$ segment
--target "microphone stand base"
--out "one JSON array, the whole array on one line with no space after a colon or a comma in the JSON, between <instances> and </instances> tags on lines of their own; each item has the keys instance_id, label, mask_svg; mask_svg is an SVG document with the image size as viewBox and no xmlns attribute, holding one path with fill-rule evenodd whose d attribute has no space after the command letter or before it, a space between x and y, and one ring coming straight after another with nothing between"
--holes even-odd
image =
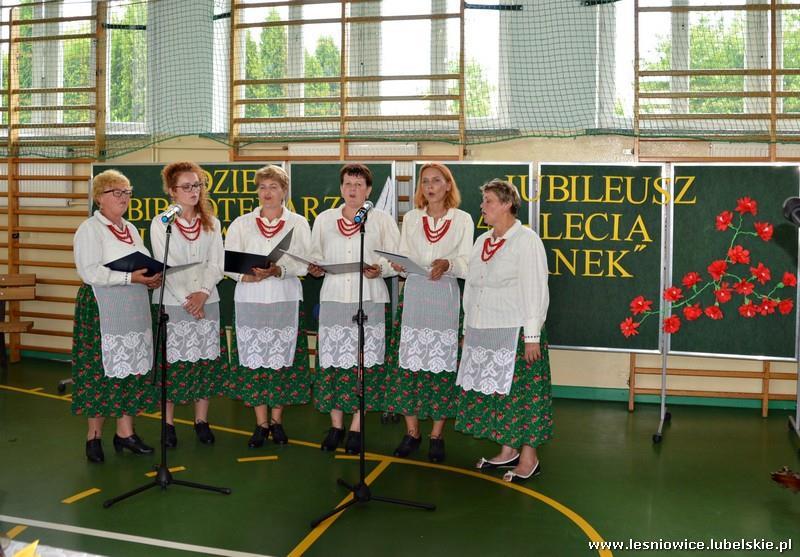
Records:
<instances>
[{"instance_id":1,"label":"microphone stand base","mask_svg":"<svg viewBox=\"0 0 800 557\"><path fill-rule=\"evenodd\" d=\"M436 509L436 506L432 504L416 502L407 500L384 497L373 495L368 485L363 482L353 485L340 478L336 482L347 489L351 492L352 498L324 515L316 519L310 523L311 528L314 528L327 519L358 503L366 503L370 501L376 501L432 511Z\"/></svg>"}]
</instances>

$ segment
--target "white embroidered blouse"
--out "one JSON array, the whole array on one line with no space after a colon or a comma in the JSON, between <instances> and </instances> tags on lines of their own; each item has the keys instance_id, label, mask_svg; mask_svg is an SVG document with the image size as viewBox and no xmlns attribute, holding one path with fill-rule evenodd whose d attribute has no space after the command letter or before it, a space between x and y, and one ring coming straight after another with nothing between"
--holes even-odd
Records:
<instances>
[{"instance_id":1,"label":"white embroidered blouse","mask_svg":"<svg viewBox=\"0 0 800 557\"><path fill-rule=\"evenodd\" d=\"M96 209L92 217L81 223L75 234L73 241L74 255L77 271L84 283L96 286L113 286L130 284L130 273L112 270L104 265L137 251L150 255L135 226L123 219L123 224L133 243L131 244L122 241L108 228L115 226Z\"/></svg>"},{"instance_id":2,"label":"white embroidered blouse","mask_svg":"<svg viewBox=\"0 0 800 557\"><path fill-rule=\"evenodd\" d=\"M307 219L284 207L281 216L271 221L260 216L261 207L238 217L229 226L225 240L225 249L229 250L256 254L267 255L280 243L288 232L293 229L291 241L288 251L304 257L310 253L311 231ZM269 303L303 300L302 288L299 278L307 274L307 265L287 255L283 255L277 263L281 270L281 277L271 277L258 282L241 282L242 275L237 273L225 273L238 282L234 296L235 302L254 303ZM274 236L269 239L262 234L258 221L270 227L275 227L283 219L286 225Z\"/></svg>"},{"instance_id":3,"label":"white embroidered blouse","mask_svg":"<svg viewBox=\"0 0 800 557\"><path fill-rule=\"evenodd\" d=\"M166 305L183 305L187 297L194 292L203 291L209 295L207 303L219 302L219 296L216 286L223 277L224 253L220 223L217 219L213 217L213 229L208 231L199 226L198 237L191 242L179 229L178 223L185 228L199 224L196 217L191 223L178 216L172 227L167 265L175 266L193 263L197 264L182 270L168 272L166 278L166 289L163 300ZM159 261L163 260L166 236L166 224L161 221L161 215L157 215L152 221L150 227L151 240L154 256ZM154 302L158 301L160 289L155 289L152 298Z\"/></svg>"},{"instance_id":4,"label":"white embroidered blouse","mask_svg":"<svg viewBox=\"0 0 800 557\"><path fill-rule=\"evenodd\" d=\"M474 225L472 218L467 212L452 207L442 218L435 222L424 209L415 209L406 213L403 218L400 242L399 253L409 257L415 262L424 267L430 267L432 262L437 259L446 259L451 264L447 272L458 278L466 278L470 254L473 245ZM443 227L447 227L446 231L437 242L428 241L425 231L425 223L426 219L430 233L434 237L443 231Z\"/></svg>"},{"instance_id":5,"label":"white embroidered blouse","mask_svg":"<svg viewBox=\"0 0 800 557\"><path fill-rule=\"evenodd\" d=\"M383 279L397 274L392 268L389 261L375 254L374 249L396 252L399 244L400 234L396 223L390 215L380 210L371 210L366 224L365 243L365 264L379 264L382 276L372 279L364 278L364 300L376 303L386 303L390 301L388 290ZM360 253L360 232L357 231L349 237L344 236L337 223L340 218L345 226L354 224L342 216L343 205L337 208L327 210L318 215L314 223L311 240L313 248L311 259L316 262L331 263L346 263L359 261ZM326 273L320 295L320 302L358 303L358 290L359 278L358 273L333 274Z\"/></svg>"},{"instance_id":6,"label":"white embroidered blouse","mask_svg":"<svg viewBox=\"0 0 800 557\"><path fill-rule=\"evenodd\" d=\"M541 330L545 322L549 302L547 258L543 244L536 232L521 225L518 219L504 235L505 242L487 262L483 260L485 239L491 238L491 230L481 235L472 248L463 298L464 325L474 328L499 328L519 326L524 327L525 342L539 342Z\"/></svg>"}]
</instances>

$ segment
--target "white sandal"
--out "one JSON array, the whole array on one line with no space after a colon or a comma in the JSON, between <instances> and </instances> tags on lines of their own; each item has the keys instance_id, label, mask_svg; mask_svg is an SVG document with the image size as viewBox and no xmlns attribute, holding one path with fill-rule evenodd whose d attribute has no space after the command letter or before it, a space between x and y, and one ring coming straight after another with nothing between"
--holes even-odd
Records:
<instances>
[{"instance_id":1,"label":"white sandal","mask_svg":"<svg viewBox=\"0 0 800 557\"><path fill-rule=\"evenodd\" d=\"M489 469L508 468L512 468L516 466L519 462L520 454L518 453L510 459L502 462L497 462L486 459L482 457L480 459L476 465L476 469Z\"/></svg>"},{"instance_id":2,"label":"white sandal","mask_svg":"<svg viewBox=\"0 0 800 557\"><path fill-rule=\"evenodd\" d=\"M536 465L526 476L516 473L512 469L506 472L503 477L503 481L513 483L521 483L531 478L531 477L538 476L541 472L541 467L538 461Z\"/></svg>"}]
</instances>

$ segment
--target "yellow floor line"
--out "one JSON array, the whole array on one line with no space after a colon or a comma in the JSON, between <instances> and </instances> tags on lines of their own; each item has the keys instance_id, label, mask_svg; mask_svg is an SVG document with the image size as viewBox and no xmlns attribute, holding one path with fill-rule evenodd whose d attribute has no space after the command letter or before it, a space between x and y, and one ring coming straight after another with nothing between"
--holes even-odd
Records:
<instances>
[{"instance_id":1,"label":"yellow floor line","mask_svg":"<svg viewBox=\"0 0 800 557\"><path fill-rule=\"evenodd\" d=\"M65 504L71 504L77 501L95 494L102 491L98 488L92 488L87 490L83 491L72 496L62 500L61 502Z\"/></svg>"},{"instance_id":2,"label":"yellow floor line","mask_svg":"<svg viewBox=\"0 0 800 557\"><path fill-rule=\"evenodd\" d=\"M30 389L25 389L2 384L0 384L0 389L9 391L35 395L58 400L64 400L68 401L72 399L70 395L65 396L53 395L48 393L40 392Z\"/></svg>"},{"instance_id":3,"label":"yellow floor line","mask_svg":"<svg viewBox=\"0 0 800 557\"><path fill-rule=\"evenodd\" d=\"M366 452L365 455L365 460L372 461L382 461L387 460L391 462L396 461L401 461L398 459L394 459L378 454ZM336 459L349 460L359 460L359 455L348 455L336 455L334 458Z\"/></svg>"},{"instance_id":4,"label":"yellow floor line","mask_svg":"<svg viewBox=\"0 0 800 557\"><path fill-rule=\"evenodd\" d=\"M539 500L563 514L579 527L591 541L600 542L604 541L598 532L582 517L567 507L553 499L521 485L502 481L502 479L471 470L444 465L367 453L368 460L380 460L380 464L367 478L369 484L374 473L376 478L389 464L394 463L417 466L453 472L485 480L516 491ZM335 516L316 527L293 551L290 556L300 555L334 522ZM0 390L5 390L60 400L69 400L68 398L0 384ZM212 426L213 430L250 436L251 432L220 426ZM291 444L312 447L320 447L317 443L290 440ZM614 554L609 550L598 550L598 554L602 557L610 557ZM357 459L358 455L337 455L336 458ZM191 421L175 419L176 423L194 425ZM349 500L349 495L344 501ZM337 452L343 452L341 448Z\"/></svg>"},{"instance_id":5,"label":"yellow floor line","mask_svg":"<svg viewBox=\"0 0 800 557\"><path fill-rule=\"evenodd\" d=\"M169 466L168 471L172 473L184 471L186 470L186 467L182 466L178 466L176 467L170 467ZM146 477L155 477L157 474L156 470L151 472L144 473Z\"/></svg>"},{"instance_id":6,"label":"yellow floor line","mask_svg":"<svg viewBox=\"0 0 800 557\"><path fill-rule=\"evenodd\" d=\"M32 392L39 392L44 391L44 388L42 387L37 387L29 390Z\"/></svg>"},{"instance_id":7,"label":"yellow floor line","mask_svg":"<svg viewBox=\"0 0 800 557\"><path fill-rule=\"evenodd\" d=\"M5 535L8 539L13 539L21 533L28 528L28 526L22 525L17 525L8 531Z\"/></svg>"},{"instance_id":8,"label":"yellow floor line","mask_svg":"<svg viewBox=\"0 0 800 557\"><path fill-rule=\"evenodd\" d=\"M273 455L266 456L248 457L237 458L237 462L242 463L260 461L267 461L278 460L280 457Z\"/></svg>"},{"instance_id":9,"label":"yellow floor line","mask_svg":"<svg viewBox=\"0 0 800 557\"><path fill-rule=\"evenodd\" d=\"M304 554L310 547L343 513L341 512L330 517L321 523L310 532L288 555L288 557L298 557ZM391 464L387 459L380 462L376 468L366 476L365 483L369 485ZM352 499L352 492L338 503L337 507L348 502Z\"/></svg>"}]
</instances>

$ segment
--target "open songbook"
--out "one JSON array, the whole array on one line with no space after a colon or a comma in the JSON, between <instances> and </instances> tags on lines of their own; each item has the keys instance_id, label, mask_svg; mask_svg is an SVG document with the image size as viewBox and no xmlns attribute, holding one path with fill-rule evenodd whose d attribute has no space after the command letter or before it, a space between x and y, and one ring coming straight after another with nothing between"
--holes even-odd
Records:
<instances>
[{"instance_id":1,"label":"open songbook","mask_svg":"<svg viewBox=\"0 0 800 557\"><path fill-rule=\"evenodd\" d=\"M313 264L322 268L327 273L335 274L354 273L358 273L360 269L360 265L359 262L340 263L333 263L315 262L294 253L284 250L283 253L297 260L306 264Z\"/></svg>"},{"instance_id":2,"label":"open songbook","mask_svg":"<svg viewBox=\"0 0 800 557\"><path fill-rule=\"evenodd\" d=\"M231 273L248 274L252 274L252 267L263 269L269 268L270 264L275 264L283 254L283 250L288 249L291 243L291 239L293 232L292 228L283 238L267 255L253 254L251 253L226 250L225 255L224 270Z\"/></svg>"},{"instance_id":3,"label":"open songbook","mask_svg":"<svg viewBox=\"0 0 800 557\"><path fill-rule=\"evenodd\" d=\"M425 276L429 275L430 271L424 268L409 258L409 257L394 253L376 249L375 252L388 260L392 263L394 263L404 268L406 273L418 274Z\"/></svg>"},{"instance_id":4,"label":"open songbook","mask_svg":"<svg viewBox=\"0 0 800 557\"><path fill-rule=\"evenodd\" d=\"M130 273L143 268L149 269L145 276L151 276L161 272L164 268L163 262L157 260L141 252L135 251L126 256L104 264L104 265L112 270ZM198 264L198 262L174 266L166 265L167 272L172 272L182 270Z\"/></svg>"}]
</instances>

